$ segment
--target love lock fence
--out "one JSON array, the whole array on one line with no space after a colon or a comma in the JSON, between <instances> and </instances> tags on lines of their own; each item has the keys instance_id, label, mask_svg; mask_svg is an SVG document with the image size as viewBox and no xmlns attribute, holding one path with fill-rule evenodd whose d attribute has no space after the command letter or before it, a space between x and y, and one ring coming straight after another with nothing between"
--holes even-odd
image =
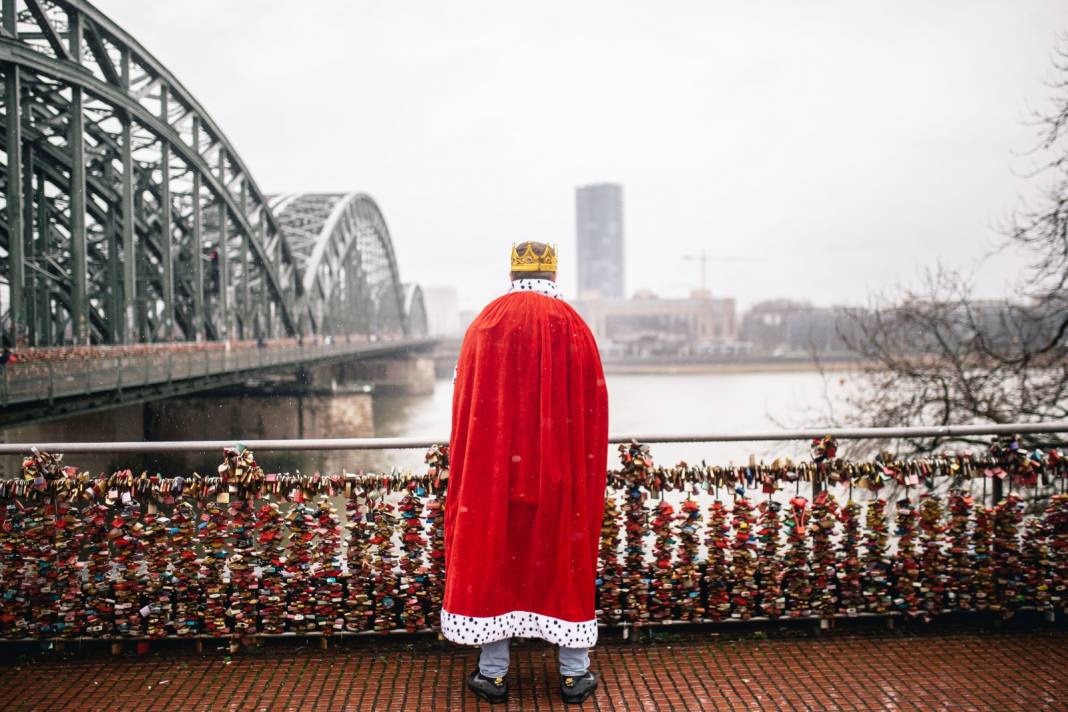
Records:
<instances>
[{"instance_id":1,"label":"love lock fence","mask_svg":"<svg viewBox=\"0 0 1068 712\"><path fill-rule=\"evenodd\" d=\"M1062 433L1068 424L1053 424L618 437L620 465L609 473L597 579L599 623L625 629L661 624L893 615L928 619L947 612L988 611L1005 617L1027 608L1055 616L1068 602L1068 461L1059 449L1030 449L1018 433ZM276 441L141 443L0 444L0 453L26 453L21 479L0 481L0 640L78 639L233 638L312 635L337 636L435 630L445 581L443 523L448 481L448 448L425 440L387 438ZM350 473L299 475L265 472L252 451L428 448L424 473ZM811 439L811 459L721 466L699 465L655 466L648 445L657 442L782 441ZM64 462L59 453L213 451L224 452L217 473L168 476L123 471L97 476ZM984 452L954 451L900 461L885 454L864 462L838 458L837 439L936 436L996 436Z\"/></svg>"}]
</instances>

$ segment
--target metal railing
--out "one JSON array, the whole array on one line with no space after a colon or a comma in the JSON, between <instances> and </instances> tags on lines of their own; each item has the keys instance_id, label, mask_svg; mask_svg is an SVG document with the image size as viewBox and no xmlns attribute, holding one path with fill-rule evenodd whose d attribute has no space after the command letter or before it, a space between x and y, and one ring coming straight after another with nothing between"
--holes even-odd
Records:
<instances>
[{"instance_id":1,"label":"metal railing","mask_svg":"<svg viewBox=\"0 0 1068 712\"><path fill-rule=\"evenodd\" d=\"M393 351L412 342L383 340L375 342L346 343L225 350L221 348L186 351L164 350L154 353L85 359L47 360L15 363L0 367L0 406L21 403L117 391L193 379L316 361L343 356Z\"/></svg>"},{"instance_id":2,"label":"metal railing","mask_svg":"<svg viewBox=\"0 0 1068 712\"><path fill-rule=\"evenodd\" d=\"M231 441L128 442L72 443L16 443L0 444L0 454L29 453L34 448L55 453L131 452L189 451L209 451L239 445L258 451L312 450L405 449L422 449L446 442L445 438L339 438L335 439L300 440L251 440L238 443ZM1012 434L1041 433L1068 433L1068 422L1051 422L1047 423L955 426L892 428L818 429L716 434L612 435L610 442L618 443L636 440L645 443L707 442L780 441L784 441L829 436L844 440L859 439L936 436L944 437L987 436ZM815 592L808 592L804 600L813 602L804 604L803 608L812 612L803 614L780 612L771 616L761 615L755 608L751 611L758 614L741 617L719 617L711 615L712 593L710 588L707 592L709 609L696 617L677 620L667 618L633 619L631 609L627 607L625 620L616 615L615 622L601 620L600 627L621 627L624 637L628 637L633 629L640 627L659 626L673 624L751 622L756 623L774 620L805 620L818 621L821 626L828 626L834 618L886 618L889 624L895 618L906 614L894 609L828 613L817 609ZM243 632L236 629L211 632L205 632L200 628L192 635L165 635L170 638L211 639L245 637L282 637L370 635L392 632L432 632L436 628L424 624L414 627L392 627L388 630L350 629L349 615L354 611L361 615L368 609L361 603L362 608L352 609L348 598L343 598L344 604L338 604L339 613L333 613L333 617L345 616L345 630L319 630L301 629L275 633L264 630L257 632L255 628ZM154 639L161 636L157 634L148 635L141 631L111 632L94 636L77 635L56 637L53 633L47 634L27 635L28 631L0 636L1 640L39 640L43 638L73 640L109 640L113 641ZM371 592L376 584L368 572L346 579L345 587L357 586L356 591ZM880 587L890 590L890 573L894 556L879 553L880 566L885 564L886 582ZM632 593L637 601L644 601L643 605L652 605L653 593L651 587L637 589ZM703 562L694 557L692 563L699 575L697 588L691 588L700 592L706 577L700 567L710 565L707 556ZM90 597L100 594L80 579L73 579L82 590L79 595ZM626 573L633 562L616 560L613 565L617 580L621 573ZM205 502L212 502L215 490L207 490L194 497L202 509ZM264 498L285 501L288 495L268 488L261 493ZM309 591L317 584L314 576L306 576L304 580L297 582L303 591ZM1040 608L1050 616L1064 607L1046 600ZM390 604L385 610L398 621L403 624L403 617L396 605ZM387 571L391 576L412 577L411 573L391 567ZM652 541L652 532L646 531L638 538L643 547ZM360 494L355 488L347 496L365 497L367 503L371 502L369 493ZM235 583L233 589L228 595L232 598L239 597L242 589ZM28 579L18 577L14 584L9 580L7 586L16 585L26 586ZM232 580L223 578L216 583L228 590ZM347 473L336 478L340 480L350 480L358 476ZM32 619L35 610L32 606L22 613ZM1018 610L1034 610L1029 603L1019 605ZM372 567L393 566L384 560L372 565ZM682 606L678 601L672 600L666 604L662 602L657 605ZM21 497L13 490L7 490L6 497ZM368 625L359 618L354 624L357 628ZM182 490L183 485L178 484L176 489L163 489L170 493ZM40 556L52 556L53 550L46 548ZM45 500L31 499L30 506L39 505ZM614 519L621 524L623 520L618 509ZM639 567L643 575L655 575L645 568ZM775 558L781 556L786 547L780 547L780 553L774 553ZM286 488L297 486L294 482L283 483ZM267 619L260 600L260 615ZM325 481L315 475L314 482L320 484ZM441 580L434 579L433 585L441 587ZM28 512L32 515L32 509L24 509L18 516ZM128 567L123 569L128 576L133 569ZM957 610L948 605L942 610L949 611ZM48 539L41 539L38 544L48 544ZM150 492L144 491L147 500L151 498ZM1020 585L1032 585L1027 581L1021 581ZM752 554L758 557L762 556L753 549ZM119 619L117 612L114 624L118 625ZM909 610L907 615L915 615L916 611ZM699 529L704 532L704 524L700 523ZM859 546L858 541L853 541L854 548ZM230 502L228 498L216 502ZM174 622L168 618L167 626ZM156 546L161 541L153 540ZM168 605L177 605L175 600ZM1063 469L1059 477L1064 478ZM639 612L647 609L638 607ZM427 497L425 493L416 496ZM104 482L108 476L102 475ZM225 491L225 481L222 490L217 491ZM376 611L380 610L375 602ZM939 556L946 556L944 551ZM30 594L35 590L30 587ZM377 487L384 486L378 482ZM1014 540L1018 534L1013 533ZM71 586L69 581L64 585ZM606 605L602 600L602 608Z\"/></svg>"},{"instance_id":3,"label":"metal railing","mask_svg":"<svg viewBox=\"0 0 1068 712\"><path fill-rule=\"evenodd\" d=\"M69 453L128 453L203 452L219 450L239 444L256 452L364 450L402 450L423 449L449 442L448 434L438 438L403 438L399 437L361 438L218 440L95 442L66 442L10 443L0 444L0 454L26 454L35 448L42 451ZM1017 423L992 425L926 426L891 428L837 428L728 433L681 434L611 434L608 441L613 444L635 441L650 444L667 443L738 442L767 442L801 440L830 436L840 440L859 439L886 439L920 437L956 437L1051 433L1068 433L1068 421L1063 422Z\"/></svg>"}]
</instances>

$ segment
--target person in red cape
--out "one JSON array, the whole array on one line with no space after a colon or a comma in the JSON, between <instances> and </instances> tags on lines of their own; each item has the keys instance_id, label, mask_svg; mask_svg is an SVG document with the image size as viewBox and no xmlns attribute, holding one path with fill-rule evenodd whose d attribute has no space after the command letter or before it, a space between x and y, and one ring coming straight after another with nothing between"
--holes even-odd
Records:
<instances>
[{"instance_id":1,"label":"person in red cape","mask_svg":"<svg viewBox=\"0 0 1068 712\"><path fill-rule=\"evenodd\" d=\"M566 702L582 702L597 688L597 676L589 670L588 649L596 643L595 584L599 539L605 499L607 452L607 391L595 338L576 311L562 299L556 284L557 252L546 244L531 242L512 247L510 290L484 308L467 330L460 351L453 398L449 488L445 506L445 589L441 620L442 635L455 643L481 645L479 668L468 675L467 684L480 698L496 703L506 700L510 638L535 636L559 646L562 696Z\"/></svg>"}]
</instances>

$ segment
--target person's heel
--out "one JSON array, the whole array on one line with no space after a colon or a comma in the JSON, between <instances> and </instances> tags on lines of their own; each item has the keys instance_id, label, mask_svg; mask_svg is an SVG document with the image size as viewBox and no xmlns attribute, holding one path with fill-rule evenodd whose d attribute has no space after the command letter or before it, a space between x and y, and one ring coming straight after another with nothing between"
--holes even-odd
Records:
<instances>
[{"instance_id":1,"label":"person's heel","mask_svg":"<svg viewBox=\"0 0 1068 712\"><path fill-rule=\"evenodd\" d=\"M596 674L591 671L587 671L583 676L561 676L561 691L564 702L568 704L580 704L593 694L598 686L598 679Z\"/></svg>"},{"instance_id":2,"label":"person's heel","mask_svg":"<svg viewBox=\"0 0 1068 712\"><path fill-rule=\"evenodd\" d=\"M491 704L506 702L508 695L507 685L503 677L489 678L483 675L477 669L468 675L466 682L469 689L478 697Z\"/></svg>"}]
</instances>

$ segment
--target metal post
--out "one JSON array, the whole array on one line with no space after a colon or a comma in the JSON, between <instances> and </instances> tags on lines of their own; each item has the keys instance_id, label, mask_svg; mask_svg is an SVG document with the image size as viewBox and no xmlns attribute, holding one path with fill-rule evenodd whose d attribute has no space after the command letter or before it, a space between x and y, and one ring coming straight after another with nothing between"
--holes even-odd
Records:
<instances>
[{"instance_id":1,"label":"metal post","mask_svg":"<svg viewBox=\"0 0 1068 712\"><path fill-rule=\"evenodd\" d=\"M122 343L122 308L120 296L121 287L119 245L115 205L109 203L106 216L105 227L107 246L108 297L107 322L110 343ZM111 164L107 163L105 169L107 173L111 174Z\"/></svg>"},{"instance_id":2,"label":"metal post","mask_svg":"<svg viewBox=\"0 0 1068 712\"><path fill-rule=\"evenodd\" d=\"M170 150L169 141L165 135L160 137L161 151L160 221L161 236L160 244L163 278L163 339L169 341L175 341L174 267L173 258L172 205L170 187ZM160 119L168 126L168 89L165 84L160 87Z\"/></svg>"},{"instance_id":3,"label":"metal post","mask_svg":"<svg viewBox=\"0 0 1068 712\"><path fill-rule=\"evenodd\" d=\"M2 7L2 18L4 31L14 34L17 30L17 10L15 0L3 0Z\"/></svg>"},{"instance_id":4,"label":"metal post","mask_svg":"<svg viewBox=\"0 0 1068 712\"><path fill-rule=\"evenodd\" d=\"M122 173L121 207L122 223L124 342L129 343L138 341L141 337L138 332L135 308L137 296L136 271L137 259L135 239L135 229L131 121L130 115L124 112L121 117L122 125L121 151ZM128 49L123 48L121 58L121 75L123 88L128 91L130 79L130 54Z\"/></svg>"},{"instance_id":5,"label":"metal post","mask_svg":"<svg viewBox=\"0 0 1068 712\"><path fill-rule=\"evenodd\" d=\"M139 297L136 302L135 311L138 324L137 330L140 335L139 341L146 342L156 341L158 335L149 321L149 305L147 297ZM136 193L134 205L134 223L146 224L144 211L145 207L145 202L141 193ZM146 285L149 279L148 272L151 266L147 260L142 259L137 261L136 279L139 284Z\"/></svg>"},{"instance_id":6,"label":"metal post","mask_svg":"<svg viewBox=\"0 0 1068 712\"><path fill-rule=\"evenodd\" d=\"M814 501L817 495L826 488L822 479L822 474L817 466L816 470L812 474L811 490L812 500Z\"/></svg>"},{"instance_id":7,"label":"metal post","mask_svg":"<svg viewBox=\"0 0 1068 712\"><path fill-rule=\"evenodd\" d=\"M347 302L346 307L346 334L352 334L356 329L356 317L359 307L358 301L359 297L357 281L358 277L359 269L351 257L347 262L346 269L345 290L345 294Z\"/></svg>"},{"instance_id":8,"label":"metal post","mask_svg":"<svg viewBox=\"0 0 1068 712\"><path fill-rule=\"evenodd\" d=\"M39 283L36 312L38 321L36 345L51 345L55 343L53 336L53 320L51 316L50 292L51 286L49 277L40 274L37 278ZM43 172L38 172L36 178L36 188L37 226L38 231L37 244L37 254L46 255L50 248L51 231L49 219L49 204L44 190L45 180ZM47 268L47 263L42 262L42 270L50 272Z\"/></svg>"},{"instance_id":9,"label":"metal post","mask_svg":"<svg viewBox=\"0 0 1068 712\"><path fill-rule=\"evenodd\" d=\"M223 340L229 339L231 332L231 316L228 296L229 276L227 211L224 194L217 195L219 213L218 218L219 223L218 256L219 315L221 336ZM220 145L218 153L218 177L222 185L222 190L226 190L225 183L225 167L226 153L224 148Z\"/></svg>"},{"instance_id":10,"label":"metal post","mask_svg":"<svg viewBox=\"0 0 1068 712\"><path fill-rule=\"evenodd\" d=\"M996 476L991 478L992 487L991 490L991 506L995 506L1003 500L1004 496L1003 480Z\"/></svg>"},{"instance_id":11,"label":"metal post","mask_svg":"<svg viewBox=\"0 0 1068 712\"><path fill-rule=\"evenodd\" d=\"M5 67L6 150L7 154L6 179L6 190L9 248L9 280L11 332L11 343L17 346L21 328L25 318L24 296L25 278L25 265L23 223L22 124L20 67L13 63ZM16 28L15 0L3 0L4 29L13 34Z\"/></svg>"},{"instance_id":12,"label":"metal post","mask_svg":"<svg viewBox=\"0 0 1068 712\"><path fill-rule=\"evenodd\" d=\"M76 344L86 344L90 343L88 286L86 212L86 190L83 91L79 86L72 86L69 122L69 147L71 159L71 175L69 200L70 214L72 290L71 301L73 339ZM83 22L81 11L74 10L69 12L69 48L73 62L81 64Z\"/></svg>"},{"instance_id":13,"label":"metal post","mask_svg":"<svg viewBox=\"0 0 1068 712\"><path fill-rule=\"evenodd\" d=\"M240 326L240 338L244 339L249 337L248 321L250 316L249 289L249 251L250 235L242 229L241 252L241 273ZM248 216L248 199L247 182L243 176L240 191L240 204L243 215L247 222Z\"/></svg>"},{"instance_id":14,"label":"metal post","mask_svg":"<svg viewBox=\"0 0 1068 712\"><path fill-rule=\"evenodd\" d=\"M279 277L279 299L286 304L290 303L289 294L290 290L287 284L283 279L285 273L283 268L284 266L283 240L280 230L276 235L275 245L276 257L276 273ZM274 304L269 304L269 312L268 316L269 322L269 336L274 336Z\"/></svg>"},{"instance_id":15,"label":"metal post","mask_svg":"<svg viewBox=\"0 0 1068 712\"><path fill-rule=\"evenodd\" d=\"M266 271L271 269L271 265L265 265L259 283L257 291L257 311L260 316L257 321L257 337L270 337L269 316L267 294L268 289ZM267 221L268 217L267 204L262 204L259 211L259 231L260 243L266 251L268 235L267 230Z\"/></svg>"},{"instance_id":16,"label":"metal post","mask_svg":"<svg viewBox=\"0 0 1068 712\"><path fill-rule=\"evenodd\" d=\"M24 147L23 166L23 205L22 210L24 235L23 244L26 256L25 265L36 265L36 253L34 235L33 203L34 189L33 185L34 157L33 146L27 143ZM29 345L37 345L37 326L38 318L37 309L38 301L36 297L38 278L33 268L24 272L25 286L24 292L26 325L28 330L27 337ZM27 124L30 116L29 105L23 107Z\"/></svg>"},{"instance_id":17,"label":"metal post","mask_svg":"<svg viewBox=\"0 0 1068 712\"><path fill-rule=\"evenodd\" d=\"M192 242L191 248L193 257L193 333L195 342L203 341L205 334L202 230L201 193L201 174L195 167L193 171L192 205L193 209ZM200 156L200 122L199 117L194 117L192 123L192 140L194 153Z\"/></svg>"}]
</instances>

